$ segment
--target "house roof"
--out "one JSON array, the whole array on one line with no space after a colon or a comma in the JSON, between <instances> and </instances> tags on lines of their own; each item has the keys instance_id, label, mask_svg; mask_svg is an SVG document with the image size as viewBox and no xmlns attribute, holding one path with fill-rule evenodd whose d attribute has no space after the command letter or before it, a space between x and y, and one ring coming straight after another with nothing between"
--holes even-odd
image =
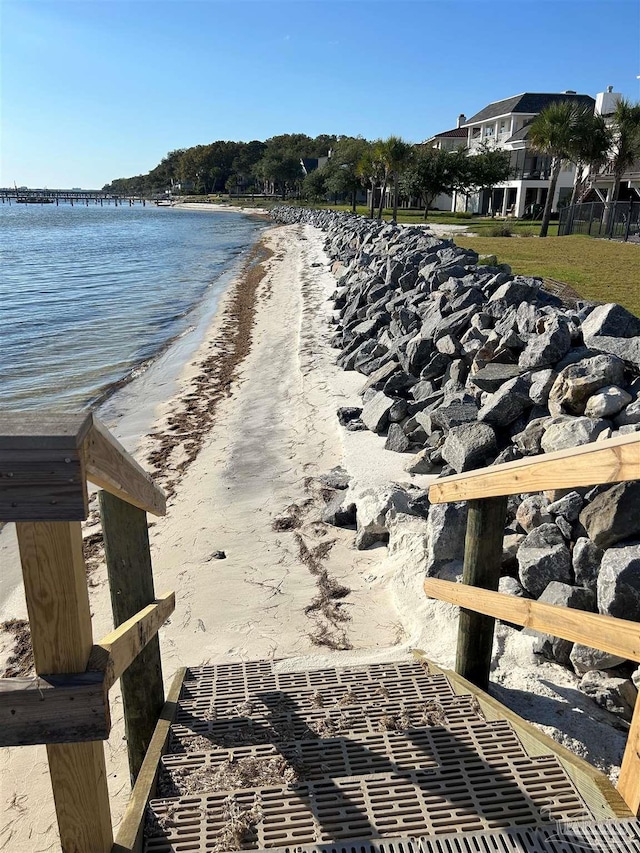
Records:
<instances>
[{"instance_id":1,"label":"house roof","mask_svg":"<svg viewBox=\"0 0 640 853\"><path fill-rule=\"evenodd\" d=\"M527 138L530 130L531 122L527 122L521 129L517 131L508 138L505 142L510 142L523 141Z\"/></svg>"},{"instance_id":2,"label":"house roof","mask_svg":"<svg viewBox=\"0 0 640 853\"><path fill-rule=\"evenodd\" d=\"M582 95L567 93L523 93L512 97L491 103L465 122L465 127L475 123L511 113L537 114L550 104L569 100L585 106L595 107L595 99L588 95Z\"/></svg>"},{"instance_id":3,"label":"house roof","mask_svg":"<svg viewBox=\"0 0 640 853\"><path fill-rule=\"evenodd\" d=\"M469 135L467 129L463 127L459 127L436 134L431 138L448 138L452 137L459 138L465 138Z\"/></svg>"}]
</instances>

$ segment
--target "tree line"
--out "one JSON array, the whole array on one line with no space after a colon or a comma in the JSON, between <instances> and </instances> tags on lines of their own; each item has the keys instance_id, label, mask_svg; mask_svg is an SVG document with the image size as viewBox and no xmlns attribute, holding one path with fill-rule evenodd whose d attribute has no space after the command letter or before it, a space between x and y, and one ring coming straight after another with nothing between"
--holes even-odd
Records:
<instances>
[{"instance_id":1,"label":"tree line","mask_svg":"<svg viewBox=\"0 0 640 853\"><path fill-rule=\"evenodd\" d=\"M372 141L363 138L322 134L314 138L303 134L282 134L263 141L240 142L222 141L172 151L146 175L116 179L102 189L124 195L153 195L172 190L197 194L222 193L279 195L282 199L301 196L311 201L349 199L354 212L359 191L369 189L369 216L381 218L389 189L391 193L394 222L400 202L409 201L424 208L424 217L438 195L460 193L466 196L484 190L490 191L512 177L511 152L483 143L471 153L463 144L456 150L439 149L427 144L412 145L398 136ZM553 198L563 163L574 163L576 172L571 204L578 200L584 191L589 173L607 164L615 179L611 201L617 200L622 176L640 157L640 106L621 98L614 115L607 120L570 100L552 103L534 118L528 130L528 145L551 160L551 179L544 210L540 237L547 234ZM302 159L326 158L330 150L332 155L317 169L304 171Z\"/></svg>"}]
</instances>

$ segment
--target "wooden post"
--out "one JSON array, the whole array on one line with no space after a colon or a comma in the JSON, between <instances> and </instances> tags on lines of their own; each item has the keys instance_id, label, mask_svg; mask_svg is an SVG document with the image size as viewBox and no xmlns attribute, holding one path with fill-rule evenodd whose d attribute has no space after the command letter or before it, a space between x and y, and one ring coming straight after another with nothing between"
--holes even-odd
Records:
<instances>
[{"instance_id":1,"label":"wooden post","mask_svg":"<svg viewBox=\"0 0 640 853\"><path fill-rule=\"evenodd\" d=\"M636 699L634 712L622 763L617 787L619 792L631 810L636 815L640 815L640 699Z\"/></svg>"},{"instance_id":2,"label":"wooden post","mask_svg":"<svg viewBox=\"0 0 640 853\"><path fill-rule=\"evenodd\" d=\"M18 522L17 531L31 632L36 674L84 672L92 647L91 621L80 522ZM113 840L103 743L98 740L84 743L50 744L47 749L62 850L66 853L109 853Z\"/></svg>"},{"instance_id":3,"label":"wooden post","mask_svg":"<svg viewBox=\"0 0 640 853\"><path fill-rule=\"evenodd\" d=\"M485 499L469 501L463 574L463 583L491 590L497 590L500 574L504 529L506 517L507 499L504 495ZM456 663L456 672L483 690L488 687L495 619L460 608Z\"/></svg>"},{"instance_id":4,"label":"wooden post","mask_svg":"<svg viewBox=\"0 0 640 853\"><path fill-rule=\"evenodd\" d=\"M99 495L106 558L115 628L155 601L146 512L102 490ZM159 641L157 634L122 675L121 682L130 773L133 786L140 769L164 704L164 696Z\"/></svg>"}]
</instances>

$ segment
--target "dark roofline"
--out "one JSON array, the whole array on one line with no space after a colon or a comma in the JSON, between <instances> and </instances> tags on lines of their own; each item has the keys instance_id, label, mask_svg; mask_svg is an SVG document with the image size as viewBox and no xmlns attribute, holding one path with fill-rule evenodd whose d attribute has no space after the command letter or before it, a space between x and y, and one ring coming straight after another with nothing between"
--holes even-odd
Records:
<instances>
[{"instance_id":1,"label":"dark roofline","mask_svg":"<svg viewBox=\"0 0 640 853\"><path fill-rule=\"evenodd\" d=\"M463 125L463 127L453 129L436 134L431 138L456 137L465 138L468 136L468 132Z\"/></svg>"},{"instance_id":2,"label":"dark roofline","mask_svg":"<svg viewBox=\"0 0 640 853\"><path fill-rule=\"evenodd\" d=\"M555 93L541 93L525 92L518 95L492 102L466 121L462 127L467 127L478 122L512 113L537 114L550 103L565 100L576 101L595 106L595 99L589 95L565 92Z\"/></svg>"}]
</instances>

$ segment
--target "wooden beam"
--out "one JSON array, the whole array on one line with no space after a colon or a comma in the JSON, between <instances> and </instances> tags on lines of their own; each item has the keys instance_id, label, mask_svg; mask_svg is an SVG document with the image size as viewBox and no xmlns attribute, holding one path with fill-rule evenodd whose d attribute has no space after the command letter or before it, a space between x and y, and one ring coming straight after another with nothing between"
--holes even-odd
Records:
<instances>
[{"instance_id":1,"label":"wooden beam","mask_svg":"<svg viewBox=\"0 0 640 853\"><path fill-rule=\"evenodd\" d=\"M477 700L483 715L489 721L504 719L509 721L529 754L533 756L554 754L562 764L591 811L598 819L627 818L633 815L618 791L614 787L606 775L547 735L531 723L524 719L493 697L456 673L442 668L427 659L423 652L414 649L414 656L426 662L431 672L445 674L457 695L473 695Z\"/></svg>"},{"instance_id":2,"label":"wooden beam","mask_svg":"<svg viewBox=\"0 0 640 853\"><path fill-rule=\"evenodd\" d=\"M635 708L621 767L618 783L618 790L635 816L640 816L640 699L636 699Z\"/></svg>"},{"instance_id":3,"label":"wooden beam","mask_svg":"<svg viewBox=\"0 0 640 853\"><path fill-rule=\"evenodd\" d=\"M640 623L599 614L558 606L481 589L434 578L427 578L424 582L424 590L429 597L455 604L473 611L600 650L634 661L640 661Z\"/></svg>"},{"instance_id":4,"label":"wooden beam","mask_svg":"<svg viewBox=\"0 0 640 853\"><path fill-rule=\"evenodd\" d=\"M429 490L429 499L431 503L468 500L501 495L507 495L540 491L551 489L564 489L640 479L640 432L561 451L523 459L444 478L433 483Z\"/></svg>"},{"instance_id":5,"label":"wooden beam","mask_svg":"<svg viewBox=\"0 0 640 853\"><path fill-rule=\"evenodd\" d=\"M87 479L106 491L145 511L157 516L166 515L166 495L153 481L151 477L116 440L93 414L90 426L84 442L84 461Z\"/></svg>"},{"instance_id":6,"label":"wooden beam","mask_svg":"<svg viewBox=\"0 0 640 853\"><path fill-rule=\"evenodd\" d=\"M155 600L155 596L146 512L104 491L100 491L99 498L107 568L115 627L119 626ZM164 694L159 639L156 634L120 678L131 781L134 784L143 761L164 703Z\"/></svg>"},{"instance_id":7,"label":"wooden beam","mask_svg":"<svg viewBox=\"0 0 640 853\"><path fill-rule=\"evenodd\" d=\"M110 713L102 673L87 673L0 679L0 747L104 740L108 738L110 730Z\"/></svg>"},{"instance_id":8,"label":"wooden beam","mask_svg":"<svg viewBox=\"0 0 640 853\"><path fill-rule=\"evenodd\" d=\"M86 518L88 500L81 448L90 424L89 415L46 417L17 413L11 416L0 416L0 521L78 521Z\"/></svg>"},{"instance_id":9,"label":"wooden beam","mask_svg":"<svg viewBox=\"0 0 640 853\"><path fill-rule=\"evenodd\" d=\"M463 585L497 591L501 570L504 529L507 511L507 496L500 496L469 502L463 569ZM495 620L489 616L479 614L471 609L460 609L456 657L456 671L464 677L482 689L486 689L489 683Z\"/></svg>"},{"instance_id":10,"label":"wooden beam","mask_svg":"<svg viewBox=\"0 0 640 853\"><path fill-rule=\"evenodd\" d=\"M23 573L26 603L29 616L36 674L84 672L92 646L91 621L80 522L20 522L16 526ZM87 743L47 745L49 765L62 849L66 851L89 851L93 853L108 853L113 839L103 744L93 740Z\"/></svg>"},{"instance_id":11,"label":"wooden beam","mask_svg":"<svg viewBox=\"0 0 640 853\"><path fill-rule=\"evenodd\" d=\"M147 803L155 794L160 760L167 748L171 725L174 719L186 669L182 668L176 672L167 696L167 700L160 716L121 823L111 853L139 853L142 849L144 820Z\"/></svg>"},{"instance_id":12,"label":"wooden beam","mask_svg":"<svg viewBox=\"0 0 640 853\"><path fill-rule=\"evenodd\" d=\"M104 672L106 686L108 690L135 659L140 652L157 633L159 629L175 609L175 592L169 592L162 595L152 604L146 607L100 640L92 649L87 669Z\"/></svg>"}]
</instances>

